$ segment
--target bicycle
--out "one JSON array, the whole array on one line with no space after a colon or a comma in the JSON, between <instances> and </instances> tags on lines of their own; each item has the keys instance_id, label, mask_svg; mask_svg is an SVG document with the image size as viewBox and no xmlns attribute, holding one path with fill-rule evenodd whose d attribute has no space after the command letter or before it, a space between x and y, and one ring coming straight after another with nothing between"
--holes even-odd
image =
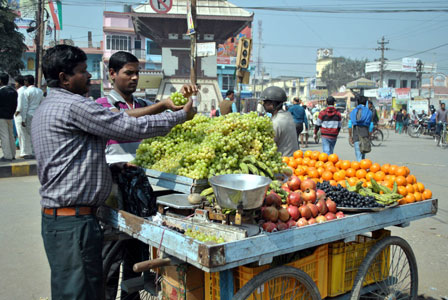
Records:
<instances>
[{"instance_id":1,"label":"bicycle","mask_svg":"<svg viewBox=\"0 0 448 300\"><path fill-rule=\"evenodd\" d=\"M447 125L446 123L442 123L442 129L440 133L440 135L436 136L437 147L438 145L444 149L448 147L448 138Z\"/></svg>"},{"instance_id":2,"label":"bicycle","mask_svg":"<svg viewBox=\"0 0 448 300\"><path fill-rule=\"evenodd\" d=\"M384 136L382 130L381 131L378 127L374 127L373 131L372 132L369 136L370 142L372 146L377 147L381 145L384 139ZM349 141L349 143L351 147L354 147L354 144L350 142L350 138Z\"/></svg>"}]
</instances>

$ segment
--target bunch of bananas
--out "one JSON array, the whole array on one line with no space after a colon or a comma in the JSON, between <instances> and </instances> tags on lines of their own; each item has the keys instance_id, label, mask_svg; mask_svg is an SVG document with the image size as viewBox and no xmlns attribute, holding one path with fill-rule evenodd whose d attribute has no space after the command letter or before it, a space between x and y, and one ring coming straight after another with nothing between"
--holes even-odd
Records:
<instances>
[{"instance_id":1,"label":"bunch of bananas","mask_svg":"<svg viewBox=\"0 0 448 300\"><path fill-rule=\"evenodd\" d=\"M271 168L269 168L266 164L262 162L257 160L254 156L246 156L240 163L239 165L241 173L242 174L251 174L263 176L268 177L272 179L274 179L274 174Z\"/></svg>"}]
</instances>

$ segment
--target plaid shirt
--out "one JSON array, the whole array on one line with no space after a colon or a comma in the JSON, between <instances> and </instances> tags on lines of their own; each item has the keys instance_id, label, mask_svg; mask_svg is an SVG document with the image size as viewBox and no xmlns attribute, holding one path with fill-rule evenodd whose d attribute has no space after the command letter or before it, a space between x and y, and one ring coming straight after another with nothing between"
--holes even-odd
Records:
<instances>
[{"instance_id":1,"label":"plaid shirt","mask_svg":"<svg viewBox=\"0 0 448 300\"><path fill-rule=\"evenodd\" d=\"M41 185L40 191L42 207L49 208L72 206L98 206L104 203L110 192L112 183L111 175L105 159L105 148L107 140L135 140L163 135L169 132L172 127L186 120L186 113L182 110L137 118L131 117L123 112L115 113L91 100L63 89L52 88L48 97L44 99L34 115L32 123L32 140L37 161L38 175Z\"/></svg>"}]
</instances>

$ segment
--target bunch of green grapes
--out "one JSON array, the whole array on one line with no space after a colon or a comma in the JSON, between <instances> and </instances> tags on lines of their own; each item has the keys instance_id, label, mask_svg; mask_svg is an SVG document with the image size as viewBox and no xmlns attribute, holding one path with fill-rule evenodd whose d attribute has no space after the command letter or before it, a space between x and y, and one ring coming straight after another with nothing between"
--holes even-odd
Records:
<instances>
[{"instance_id":1,"label":"bunch of green grapes","mask_svg":"<svg viewBox=\"0 0 448 300\"><path fill-rule=\"evenodd\" d=\"M179 106L184 105L188 102L188 98L186 98L179 92L175 92L170 95L170 99L174 102L175 105Z\"/></svg>"},{"instance_id":2,"label":"bunch of green grapes","mask_svg":"<svg viewBox=\"0 0 448 300\"><path fill-rule=\"evenodd\" d=\"M188 236L203 242L211 242L221 244L219 243L224 243L226 242L224 238L209 234L204 233L198 230L187 229L184 234L187 236Z\"/></svg>"},{"instance_id":3,"label":"bunch of green grapes","mask_svg":"<svg viewBox=\"0 0 448 300\"><path fill-rule=\"evenodd\" d=\"M164 137L157 137L144 140L138 148L135 163L142 167L175 174L195 179L204 179L212 176L226 174L241 173L240 164L245 157L251 156L267 165L275 173L279 173L283 166L281 153L277 152L277 147L274 141L274 133L271 120L267 117L261 117L254 112L242 115L237 113L229 114L215 118L211 118L201 115L197 115L191 120L176 126Z\"/></svg>"}]
</instances>

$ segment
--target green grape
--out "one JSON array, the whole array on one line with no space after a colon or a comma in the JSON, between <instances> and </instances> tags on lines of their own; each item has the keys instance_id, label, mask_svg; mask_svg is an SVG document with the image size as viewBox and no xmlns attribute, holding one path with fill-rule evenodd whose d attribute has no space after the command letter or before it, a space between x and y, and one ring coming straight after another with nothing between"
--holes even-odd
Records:
<instances>
[{"instance_id":1,"label":"green grape","mask_svg":"<svg viewBox=\"0 0 448 300\"><path fill-rule=\"evenodd\" d=\"M188 99L183 96L180 92L175 92L170 95L171 100L173 101L175 105L179 106L184 105L188 102Z\"/></svg>"}]
</instances>

